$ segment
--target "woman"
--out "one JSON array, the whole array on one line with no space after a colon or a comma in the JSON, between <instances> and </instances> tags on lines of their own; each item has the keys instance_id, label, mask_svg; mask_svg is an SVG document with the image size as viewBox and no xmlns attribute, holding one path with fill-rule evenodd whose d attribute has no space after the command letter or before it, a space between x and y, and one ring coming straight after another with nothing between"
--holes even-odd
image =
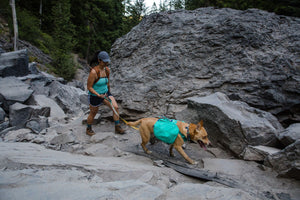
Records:
<instances>
[{"instance_id":1,"label":"woman","mask_svg":"<svg viewBox=\"0 0 300 200\"><path fill-rule=\"evenodd\" d=\"M110 71L108 67L110 60L108 53L104 51L96 53L91 63L96 59L98 63L91 70L87 82L87 88L89 92L90 113L87 119L87 125L86 134L90 136L94 135L96 133L92 129L92 125L94 118L98 111L100 105L104 104L110 108L113 112L113 118L115 122L115 132L119 134L123 134L126 132L121 128L120 124L118 107L117 103L115 99L110 92L109 77ZM112 104L114 108L113 111ZM117 112L118 114L114 113Z\"/></svg>"}]
</instances>

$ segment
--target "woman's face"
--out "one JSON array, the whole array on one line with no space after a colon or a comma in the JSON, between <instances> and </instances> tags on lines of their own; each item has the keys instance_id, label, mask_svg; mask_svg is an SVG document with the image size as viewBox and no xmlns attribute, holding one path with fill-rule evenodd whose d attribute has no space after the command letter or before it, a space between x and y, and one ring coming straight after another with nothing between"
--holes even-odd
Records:
<instances>
[{"instance_id":1,"label":"woman's face","mask_svg":"<svg viewBox=\"0 0 300 200\"><path fill-rule=\"evenodd\" d=\"M109 62L104 62L101 60L99 60L99 64L102 66L108 66L109 64Z\"/></svg>"}]
</instances>

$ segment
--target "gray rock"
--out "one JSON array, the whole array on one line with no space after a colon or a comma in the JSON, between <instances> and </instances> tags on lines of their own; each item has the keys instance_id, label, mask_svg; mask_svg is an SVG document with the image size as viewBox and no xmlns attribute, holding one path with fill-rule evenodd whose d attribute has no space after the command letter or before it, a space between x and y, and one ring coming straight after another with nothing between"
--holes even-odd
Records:
<instances>
[{"instance_id":1,"label":"gray rock","mask_svg":"<svg viewBox=\"0 0 300 200\"><path fill-rule=\"evenodd\" d=\"M100 143L108 139L109 139L113 138L114 134L111 132L101 132L101 134L96 134L91 137L91 142L96 143Z\"/></svg>"},{"instance_id":2,"label":"gray rock","mask_svg":"<svg viewBox=\"0 0 300 200\"><path fill-rule=\"evenodd\" d=\"M251 106L270 112L278 117L280 122L286 125L300 121L299 107L300 101L300 83L299 56L300 20L296 18L286 17L263 11L254 9L242 11L230 9L201 8L193 11L184 10L152 14L143 18L142 22L113 44L111 52L111 85L115 96L120 102L124 114L135 119L143 117L162 115L173 117L175 112L186 104L186 98L206 95L219 91L226 94L230 99L246 102Z\"/></svg>"},{"instance_id":3,"label":"gray rock","mask_svg":"<svg viewBox=\"0 0 300 200\"><path fill-rule=\"evenodd\" d=\"M13 126L15 127L9 127L9 121L3 123L2 122L1 127L4 129L0 131L0 136L3 137L10 131L17 130L20 128Z\"/></svg>"},{"instance_id":4,"label":"gray rock","mask_svg":"<svg viewBox=\"0 0 300 200\"><path fill-rule=\"evenodd\" d=\"M206 185L202 185L189 183L182 183L178 185L177 185L170 189L170 190L167 194L167 199L177 200L188 199L195 199L208 200L212 199L225 200L231 199L229 200L260 200L260 198L252 196L252 195L239 189L226 188L222 187L214 187Z\"/></svg>"},{"instance_id":5,"label":"gray rock","mask_svg":"<svg viewBox=\"0 0 300 200\"><path fill-rule=\"evenodd\" d=\"M253 146L249 145L249 146L245 148L243 154L242 152L242 156L244 160L255 161L264 161L265 159L268 155L272 155L280 151L281 150L276 148L264 146Z\"/></svg>"},{"instance_id":6,"label":"gray rock","mask_svg":"<svg viewBox=\"0 0 300 200\"><path fill-rule=\"evenodd\" d=\"M118 155L118 152L114 150L115 151L110 150L112 149L106 145L99 143L95 144L94 144L84 150L85 155L97 156L105 154L105 156L110 157L112 157Z\"/></svg>"},{"instance_id":7,"label":"gray rock","mask_svg":"<svg viewBox=\"0 0 300 200\"><path fill-rule=\"evenodd\" d=\"M269 165L270 166L279 173L280 176L294 178L300 180L300 141L298 138L298 140L281 151L275 154L268 156L265 162L265 165Z\"/></svg>"},{"instance_id":8,"label":"gray rock","mask_svg":"<svg viewBox=\"0 0 300 200\"><path fill-rule=\"evenodd\" d=\"M84 91L85 91L85 87L86 83L81 81L75 80L71 81L73 82L68 82L67 85L75 87L80 89Z\"/></svg>"},{"instance_id":9,"label":"gray rock","mask_svg":"<svg viewBox=\"0 0 300 200\"><path fill-rule=\"evenodd\" d=\"M0 123L4 122L6 114L4 110L0 107Z\"/></svg>"},{"instance_id":10,"label":"gray rock","mask_svg":"<svg viewBox=\"0 0 300 200\"><path fill-rule=\"evenodd\" d=\"M58 119L62 119L66 117L66 115L59 105L52 99L44 95L33 95L34 101L35 99L36 104L42 107L50 107L50 117Z\"/></svg>"},{"instance_id":11,"label":"gray rock","mask_svg":"<svg viewBox=\"0 0 300 200\"><path fill-rule=\"evenodd\" d=\"M61 145L69 143L74 143L75 141L75 137L71 134L73 133L64 133L59 135L58 135L54 137L53 138L50 142L51 145Z\"/></svg>"},{"instance_id":12,"label":"gray rock","mask_svg":"<svg viewBox=\"0 0 300 200\"><path fill-rule=\"evenodd\" d=\"M21 50L6 53L2 53L0 56L0 77L15 76L24 76L28 74L29 74L28 65L28 54L26 49Z\"/></svg>"},{"instance_id":13,"label":"gray rock","mask_svg":"<svg viewBox=\"0 0 300 200\"><path fill-rule=\"evenodd\" d=\"M278 137L281 143L285 146L287 146L295 142L295 141L300 139L300 123L296 123L291 125L286 129L283 131L279 133Z\"/></svg>"},{"instance_id":14,"label":"gray rock","mask_svg":"<svg viewBox=\"0 0 300 200\"><path fill-rule=\"evenodd\" d=\"M50 127L49 126L48 118L44 117L38 116L38 118L32 118L26 122L26 123L25 127L30 129L31 130L35 133L37 134L39 133L46 128Z\"/></svg>"},{"instance_id":15,"label":"gray rock","mask_svg":"<svg viewBox=\"0 0 300 200\"><path fill-rule=\"evenodd\" d=\"M35 118L39 116L42 116L49 117L50 113L50 107L33 106L21 104L20 103L16 103L12 105L11 105L9 109L9 114L10 124L11 126L15 126L20 128L24 127L27 121L33 118Z\"/></svg>"},{"instance_id":16,"label":"gray rock","mask_svg":"<svg viewBox=\"0 0 300 200\"><path fill-rule=\"evenodd\" d=\"M30 74L39 74L39 71L37 67L37 63L36 62L32 62L31 64L30 62L28 66Z\"/></svg>"},{"instance_id":17,"label":"gray rock","mask_svg":"<svg viewBox=\"0 0 300 200\"><path fill-rule=\"evenodd\" d=\"M56 81L54 81L49 85L50 91L50 97L53 98L62 109L65 113L73 114L80 113L83 107L88 107L87 93L78 88L77 88L70 86L64 85Z\"/></svg>"},{"instance_id":18,"label":"gray rock","mask_svg":"<svg viewBox=\"0 0 300 200\"><path fill-rule=\"evenodd\" d=\"M21 129L10 131L5 135L4 140L6 142L29 142L35 138L35 136L30 129L23 128L25 129Z\"/></svg>"},{"instance_id":19,"label":"gray rock","mask_svg":"<svg viewBox=\"0 0 300 200\"><path fill-rule=\"evenodd\" d=\"M189 98L188 104L188 108L176 114L176 119L197 123L198 121L203 120L204 122L204 126L207 130L209 139L215 144L220 144L229 149L237 156L240 156L248 144L256 146L258 145L273 146L278 145L277 141L276 134L283 129L277 119L269 113L249 106L245 103L238 101L232 101L224 94L219 92L205 97L199 97Z\"/></svg>"},{"instance_id":20,"label":"gray rock","mask_svg":"<svg viewBox=\"0 0 300 200\"><path fill-rule=\"evenodd\" d=\"M0 123L0 135L1 137L1 132L9 127L9 121L5 121L5 122Z\"/></svg>"},{"instance_id":21,"label":"gray rock","mask_svg":"<svg viewBox=\"0 0 300 200\"><path fill-rule=\"evenodd\" d=\"M29 85L26 84L14 77L8 77L6 78L0 78L0 99L3 103L3 106L4 110L8 111L10 105L11 105L17 102L23 103L27 100L29 99L33 92L33 90L29 89Z\"/></svg>"},{"instance_id":22,"label":"gray rock","mask_svg":"<svg viewBox=\"0 0 300 200\"><path fill-rule=\"evenodd\" d=\"M48 87L47 86L53 81L51 81L46 78L44 81L44 79L33 81L30 83L31 87L34 91L34 94L39 95L49 96L50 92L50 88Z\"/></svg>"}]
</instances>

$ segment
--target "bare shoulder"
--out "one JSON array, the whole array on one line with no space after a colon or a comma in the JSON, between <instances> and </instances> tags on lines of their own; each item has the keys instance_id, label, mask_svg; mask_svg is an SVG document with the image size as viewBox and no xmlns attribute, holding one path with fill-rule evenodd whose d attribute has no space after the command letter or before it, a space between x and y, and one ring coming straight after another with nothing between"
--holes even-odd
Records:
<instances>
[{"instance_id":1,"label":"bare shoulder","mask_svg":"<svg viewBox=\"0 0 300 200\"><path fill-rule=\"evenodd\" d=\"M90 72L90 74L95 74L96 76L97 73L95 69L93 67Z\"/></svg>"}]
</instances>

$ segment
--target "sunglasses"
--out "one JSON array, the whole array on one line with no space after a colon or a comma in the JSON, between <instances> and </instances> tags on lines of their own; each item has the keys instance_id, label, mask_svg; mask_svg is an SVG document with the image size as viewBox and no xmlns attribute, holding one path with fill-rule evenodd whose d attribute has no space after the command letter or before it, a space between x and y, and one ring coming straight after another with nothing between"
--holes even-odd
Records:
<instances>
[{"instance_id":1,"label":"sunglasses","mask_svg":"<svg viewBox=\"0 0 300 200\"><path fill-rule=\"evenodd\" d=\"M109 62L104 62L102 61L107 67L109 64Z\"/></svg>"}]
</instances>

